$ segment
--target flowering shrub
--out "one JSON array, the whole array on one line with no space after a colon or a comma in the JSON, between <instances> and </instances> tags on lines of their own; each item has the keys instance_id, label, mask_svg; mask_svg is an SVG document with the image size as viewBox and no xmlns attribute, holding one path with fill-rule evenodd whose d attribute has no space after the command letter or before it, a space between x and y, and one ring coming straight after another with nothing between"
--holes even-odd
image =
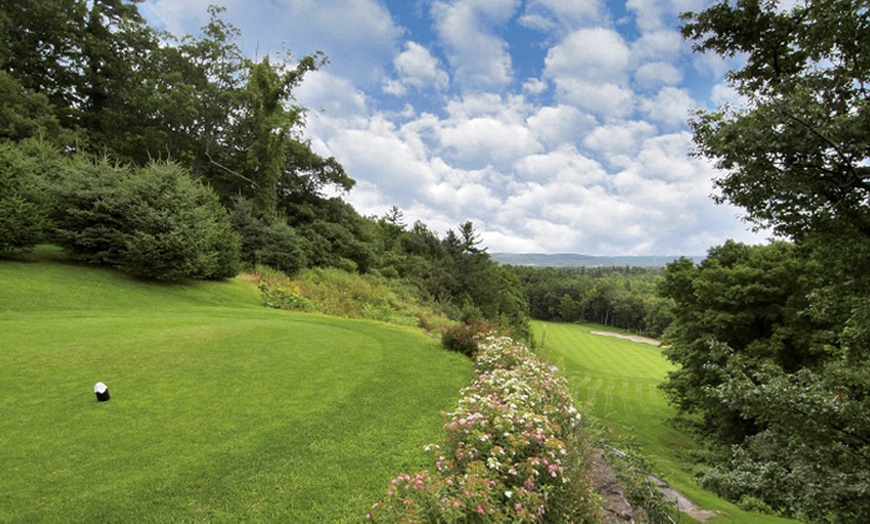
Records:
<instances>
[{"instance_id":1,"label":"flowering shrub","mask_svg":"<svg viewBox=\"0 0 870 524\"><path fill-rule=\"evenodd\" d=\"M497 521L534 522L542 521L575 522L594 518L595 512L584 475L585 455L580 438L580 416L567 393L566 381L526 348L505 337L485 335L478 341L479 353L476 362L478 375L474 383L463 391L457 410L446 414L445 435L436 445L426 446L435 456L434 470L400 475L393 480L384 500L375 504L367 517L374 522L489 522Z\"/></svg>"}]
</instances>

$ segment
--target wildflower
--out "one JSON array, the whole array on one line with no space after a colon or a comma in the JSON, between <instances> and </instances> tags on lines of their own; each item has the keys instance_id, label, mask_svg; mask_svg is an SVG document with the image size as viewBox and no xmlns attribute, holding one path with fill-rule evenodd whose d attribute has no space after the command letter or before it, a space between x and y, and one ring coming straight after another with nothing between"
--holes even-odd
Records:
<instances>
[{"instance_id":1,"label":"wildflower","mask_svg":"<svg viewBox=\"0 0 870 524\"><path fill-rule=\"evenodd\" d=\"M484 514L484 511L481 505L479 504L478 503L477 509L477 513L482 514Z\"/></svg>"},{"instance_id":2,"label":"wildflower","mask_svg":"<svg viewBox=\"0 0 870 524\"><path fill-rule=\"evenodd\" d=\"M513 494L513 492L509 490L507 491L505 491L505 495L507 498L511 498Z\"/></svg>"}]
</instances>

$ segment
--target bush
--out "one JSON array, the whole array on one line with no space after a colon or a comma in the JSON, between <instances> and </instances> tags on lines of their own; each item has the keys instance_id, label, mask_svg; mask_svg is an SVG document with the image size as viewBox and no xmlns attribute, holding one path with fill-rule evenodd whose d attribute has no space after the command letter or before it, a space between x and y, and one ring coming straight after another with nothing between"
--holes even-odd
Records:
<instances>
[{"instance_id":1,"label":"bush","mask_svg":"<svg viewBox=\"0 0 870 524\"><path fill-rule=\"evenodd\" d=\"M493 522L505 521L584 522L596 520L598 501L591 493L586 475L586 450L580 430L580 417L569 397L565 380L527 349L506 337L487 336L481 339L480 352L476 362L478 375L474 383L463 391L457 411L446 414L445 435L438 444L426 447L434 453L434 470L400 475L393 480L384 500L376 503L367 517L374 522Z\"/></svg>"},{"instance_id":2,"label":"bush","mask_svg":"<svg viewBox=\"0 0 870 524\"><path fill-rule=\"evenodd\" d=\"M477 355L479 338L484 334L494 329L483 320L479 318L469 318L444 329L441 338L442 344L446 349L460 353L472 358Z\"/></svg>"},{"instance_id":3,"label":"bush","mask_svg":"<svg viewBox=\"0 0 870 524\"><path fill-rule=\"evenodd\" d=\"M45 183L46 172L56 171L62 160L60 152L43 142L36 140L27 140L19 144L7 143L0 145L0 254L31 248L44 239L50 224L48 218L50 201L46 198Z\"/></svg>"},{"instance_id":4,"label":"bush","mask_svg":"<svg viewBox=\"0 0 870 524\"><path fill-rule=\"evenodd\" d=\"M228 277L237 274L239 260L239 239L232 230L227 213L213 191L192 179L184 169L174 163L155 163L139 170L111 165L105 161L95 162L85 157L77 157L59 190L58 202L54 214L56 242L72 252L76 258L92 263L113 265L138 277L158 280L173 281L189 278L207 279Z\"/></svg>"},{"instance_id":5,"label":"bush","mask_svg":"<svg viewBox=\"0 0 870 524\"><path fill-rule=\"evenodd\" d=\"M0 254L31 248L41 241L48 222L42 209L22 195L14 193L0 197Z\"/></svg>"}]
</instances>

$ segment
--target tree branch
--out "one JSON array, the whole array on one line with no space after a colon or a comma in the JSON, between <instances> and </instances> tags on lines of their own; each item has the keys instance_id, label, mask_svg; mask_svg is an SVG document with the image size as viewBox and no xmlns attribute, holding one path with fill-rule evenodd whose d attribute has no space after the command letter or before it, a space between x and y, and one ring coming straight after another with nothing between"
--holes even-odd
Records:
<instances>
[{"instance_id":1,"label":"tree branch","mask_svg":"<svg viewBox=\"0 0 870 524\"><path fill-rule=\"evenodd\" d=\"M255 181L249 178L244 176L237 172L215 161L207 151L205 154L208 159L210 163L219 168L230 174L242 179L250 183L255 189L259 189L259 184Z\"/></svg>"}]
</instances>

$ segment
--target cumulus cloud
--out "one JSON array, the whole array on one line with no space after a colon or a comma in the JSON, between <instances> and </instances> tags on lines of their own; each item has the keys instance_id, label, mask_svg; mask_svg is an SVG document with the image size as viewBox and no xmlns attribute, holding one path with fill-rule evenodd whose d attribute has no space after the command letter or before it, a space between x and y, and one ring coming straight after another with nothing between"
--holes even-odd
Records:
<instances>
[{"instance_id":1,"label":"cumulus cloud","mask_svg":"<svg viewBox=\"0 0 870 524\"><path fill-rule=\"evenodd\" d=\"M642 63L650 61L667 61L675 59L680 53L684 46L682 37L676 30L670 29L660 29L653 31L644 33L636 40L631 45L631 59L637 63Z\"/></svg>"},{"instance_id":2,"label":"cumulus cloud","mask_svg":"<svg viewBox=\"0 0 870 524\"><path fill-rule=\"evenodd\" d=\"M585 110L606 119L625 117L633 112L634 96L628 85L628 75L631 58L630 49L618 32L605 28L592 28L575 31L549 50L545 58L544 75L555 84L557 97L560 101Z\"/></svg>"},{"instance_id":3,"label":"cumulus cloud","mask_svg":"<svg viewBox=\"0 0 870 524\"><path fill-rule=\"evenodd\" d=\"M457 82L467 89L489 88L496 89L508 85L512 80L512 62L507 43L498 33L496 29L508 22L518 7L520 0L456 0L450 3L443 1L435 1L431 8L434 24L442 45L446 48L453 75Z\"/></svg>"},{"instance_id":4,"label":"cumulus cloud","mask_svg":"<svg viewBox=\"0 0 870 524\"><path fill-rule=\"evenodd\" d=\"M409 87L419 90L431 89L437 91L444 91L449 85L449 76L441 67L439 60L432 55L428 49L417 43L410 41L405 43L405 50L396 56L393 62L398 76L394 79L388 79L385 83L384 88L385 92L398 96L404 95Z\"/></svg>"},{"instance_id":5,"label":"cumulus cloud","mask_svg":"<svg viewBox=\"0 0 870 524\"><path fill-rule=\"evenodd\" d=\"M568 30L600 22L605 18L602 0L588 0L584 1L570 0L528 0L526 4L526 8L518 22L528 28L544 32Z\"/></svg>"},{"instance_id":6,"label":"cumulus cloud","mask_svg":"<svg viewBox=\"0 0 870 524\"><path fill-rule=\"evenodd\" d=\"M684 126L689 117L691 110L698 106L698 105L685 90L672 87L665 87L658 92L654 97L643 100L641 104L641 110L652 120L668 128L672 128Z\"/></svg>"},{"instance_id":7,"label":"cumulus cloud","mask_svg":"<svg viewBox=\"0 0 870 524\"><path fill-rule=\"evenodd\" d=\"M488 165L509 165L519 157L539 151L542 147L526 126L503 121L493 118L483 117L460 121L442 128L439 135L440 143L446 154L453 160L467 167L482 167Z\"/></svg>"},{"instance_id":8,"label":"cumulus cloud","mask_svg":"<svg viewBox=\"0 0 870 524\"><path fill-rule=\"evenodd\" d=\"M675 27L678 15L687 11L697 11L703 9L709 2L705 0L627 0L626 9L634 13L635 23L642 32L653 31L666 27Z\"/></svg>"},{"instance_id":9,"label":"cumulus cloud","mask_svg":"<svg viewBox=\"0 0 870 524\"><path fill-rule=\"evenodd\" d=\"M626 121L618 123L600 126L590 133L583 143L589 149L609 159L611 163L618 163L624 158L634 156L646 139L655 135L656 127L646 121Z\"/></svg>"},{"instance_id":10,"label":"cumulus cloud","mask_svg":"<svg viewBox=\"0 0 870 524\"><path fill-rule=\"evenodd\" d=\"M630 50L620 34L613 30L604 28L593 28L575 31L558 44L550 49L545 60L545 74L557 80L565 78L580 78L589 83L625 82L631 57Z\"/></svg>"},{"instance_id":11,"label":"cumulus cloud","mask_svg":"<svg viewBox=\"0 0 870 524\"><path fill-rule=\"evenodd\" d=\"M634 75L634 79L639 88L648 90L657 88L663 86L671 86L679 84L683 78L683 74L681 70L672 64L667 62L651 62L642 65L635 70Z\"/></svg>"},{"instance_id":12,"label":"cumulus cloud","mask_svg":"<svg viewBox=\"0 0 870 524\"><path fill-rule=\"evenodd\" d=\"M528 180L540 183L551 182L566 182L571 184L594 185L606 182L608 175L602 166L596 161L580 153L573 146L563 146L558 149L544 153L529 155L518 161L514 167L518 180Z\"/></svg>"},{"instance_id":13,"label":"cumulus cloud","mask_svg":"<svg viewBox=\"0 0 870 524\"><path fill-rule=\"evenodd\" d=\"M588 133L598 123L592 115L582 112L574 106L567 105L543 106L528 117L526 123L534 136L544 145L551 148L576 142Z\"/></svg>"},{"instance_id":14,"label":"cumulus cloud","mask_svg":"<svg viewBox=\"0 0 870 524\"><path fill-rule=\"evenodd\" d=\"M316 119L318 114L322 114L326 116L341 116L346 119L352 119L367 118L368 109L367 96L349 80L326 71L314 71L307 74L302 84L295 89L294 96L304 106L310 109L309 117Z\"/></svg>"}]
</instances>

